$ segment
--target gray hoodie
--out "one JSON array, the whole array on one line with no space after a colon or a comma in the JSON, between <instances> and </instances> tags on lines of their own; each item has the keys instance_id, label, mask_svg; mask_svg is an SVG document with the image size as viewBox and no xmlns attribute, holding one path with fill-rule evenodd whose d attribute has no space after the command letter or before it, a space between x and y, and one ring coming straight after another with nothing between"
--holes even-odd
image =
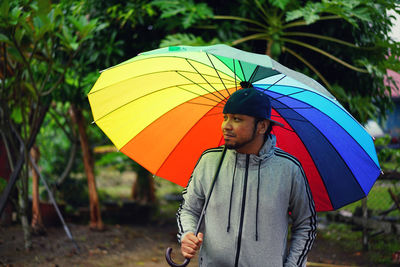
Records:
<instances>
[{"instance_id":1,"label":"gray hoodie","mask_svg":"<svg viewBox=\"0 0 400 267\"><path fill-rule=\"evenodd\" d=\"M238 153L234 150L227 150L223 163L209 202L201 232L205 233L199 256L199 266L213 266L217 267L228 266L305 266L307 255L313 244L316 234L316 215L314 205L308 183L301 166L297 159L275 146L276 141L275 136L270 135L258 155L248 155ZM195 231L202 207L214 176L222 151L222 147L206 150L201 156L183 193L183 201L177 215L179 231L178 236L179 242L186 233ZM290 248L287 250L287 241L289 217L292 223Z\"/></svg>"}]
</instances>

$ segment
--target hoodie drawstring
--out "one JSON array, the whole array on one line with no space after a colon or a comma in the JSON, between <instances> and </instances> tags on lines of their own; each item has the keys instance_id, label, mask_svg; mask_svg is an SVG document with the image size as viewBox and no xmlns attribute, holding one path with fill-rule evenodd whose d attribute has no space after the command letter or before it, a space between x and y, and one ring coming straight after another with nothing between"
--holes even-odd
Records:
<instances>
[{"instance_id":1,"label":"hoodie drawstring","mask_svg":"<svg viewBox=\"0 0 400 267\"><path fill-rule=\"evenodd\" d=\"M258 217L259 201L259 195L260 179L260 174L261 160L259 163L258 169L258 173L257 190L257 195L256 206L256 210L255 231L255 240L258 241Z\"/></svg>"},{"instance_id":2,"label":"hoodie drawstring","mask_svg":"<svg viewBox=\"0 0 400 267\"><path fill-rule=\"evenodd\" d=\"M233 176L232 181L231 190L230 201L229 210L228 219L227 232L229 232L230 228L231 211L232 205L232 201L234 185L235 174L236 170L237 158L237 153L235 159L235 164Z\"/></svg>"},{"instance_id":3,"label":"hoodie drawstring","mask_svg":"<svg viewBox=\"0 0 400 267\"><path fill-rule=\"evenodd\" d=\"M262 161L260 161L258 166L257 185L256 207L255 229L255 240L258 241L258 219L259 205L260 177L260 173L261 165ZM237 163L237 156L236 154L235 163L234 172L233 174L231 188L230 201L229 208L228 219L227 232L231 231L230 230L231 217L232 203L235 176Z\"/></svg>"}]
</instances>

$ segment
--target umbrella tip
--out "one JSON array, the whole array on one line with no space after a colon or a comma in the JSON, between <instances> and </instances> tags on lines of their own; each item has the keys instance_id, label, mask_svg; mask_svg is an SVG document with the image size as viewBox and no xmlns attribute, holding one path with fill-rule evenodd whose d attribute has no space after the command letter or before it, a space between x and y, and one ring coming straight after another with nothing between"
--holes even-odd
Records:
<instances>
[{"instance_id":1,"label":"umbrella tip","mask_svg":"<svg viewBox=\"0 0 400 267\"><path fill-rule=\"evenodd\" d=\"M249 82L247 81L243 81L241 82L240 83L240 84L243 89L246 88L250 88L254 86Z\"/></svg>"}]
</instances>

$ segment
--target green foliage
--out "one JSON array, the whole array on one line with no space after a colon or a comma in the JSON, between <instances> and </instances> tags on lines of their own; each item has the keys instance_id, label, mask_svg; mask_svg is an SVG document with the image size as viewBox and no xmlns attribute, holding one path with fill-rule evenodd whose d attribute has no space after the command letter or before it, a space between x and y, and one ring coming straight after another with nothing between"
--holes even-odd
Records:
<instances>
[{"instance_id":1,"label":"green foliage","mask_svg":"<svg viewBox=\"0 0 400 267\"><path fill-rule=\"evenodd\" d=\"M80 179L74 178L72 179L68 179L63 183L62 187L58 188L57 193L57 198L60 200L64 201L70 206L74 208L85 206L89 206L88 188L87 181L86 179Z\"/></svg>"},{"instance_id":2,"label":"green foliage","mask_svg":"<svg viewBox=\"0 0 400 267\"><path fill-rule=\"evenodd\" d=\"M48 1L24 1L3 1L1 6L0 25L1 42L5 45L3 51L4 64L11 70L4 80L1 92L1 97L4 102L5 116L10 116L17 125L22 125L26 128L22 131L24 140L29 137L29 131L35 127L37 113L42 104L50 102L49 94L57 88L61 82L71 60L85 41L89 40L97 23L95 20L89 20L84 14L72 15L63 15L74 11L60 4L52 4ZM29 122L28 117L33 115L33 121Z\"/></svg>"},{"instance_id":3,"label":"green foliage","mask_svg":"<svg viewBox=\"0 0 400 267\"><path fill-rule=\"evenodd\" d=\"M340 223L329 224L327 229L318 233L328 242L331 242L339 245L346 249L350 254L358 252L362 250L362 235L361 231L354 231L351 225L348 225ZM400 245L398 241L398 237L395 235L389 235L381 234L369 239L369 251L365 255L372 263L377 264L392 264L392 253L400 249Z\"/></svg>"},{"instance_id":4,"label":"green foliage","mask_svg":"<svg viewBox=\"0 0 400 267\"><path fill-rule=\"evenodd\" d=\"M383 180L378 179L378 180L371 189L369 193L367 198L367 202L368 210L371 212L372 216L378 216L382 212L387 211L393 207L394 203L388 191L389 188L394 194L398 195L400 192L400 184L395 180L391 181ZM361 209L362 205L362 200L355 202L345 206L341 210L349 211L354 214L357 210ZM390 212L386 215L389 216L398 218L400 215L400 210L395 209Z\"/></svg>"},{"instance_id":5,"label":"green foliage","mask_svg":"<svg viewBox=\"0 0 400 267\"><path fill-rule=\"evenodd\" d=\"M109 139L103 134L99 128L90 123L92 119L87 99L87 95L99 76L99 71L123 61L130 53L135 54L136 45L146 38L140 36L134 41L132 30L146 24L148 19L154 14L153 7L149 5L148 1L140 0L125 2L101 2L92 0L86 1L75 0L77 1L61 1L60 5L65 12L65 20L84 34L90 31L90 42L81 43L79 51L70 62L70 67L66 69L63 82L58 89L53 91L51 95L53 100L50 111L40 132L37 142L40 147L42 155L40 163L46 176L50 178L51 183L55 183L63 173L74 143L77 139L74 126L70 121L68 112L71 102L83 111L88 126L86 130L89 137L89 142L91 146L110 144ZM83 171L83 164L81 151L79 148L73 164L72 173L78 173ZM81 35L69 34L66 39L72 44L72 48L76 47L76 38ZM117 160L116 166L121 169L127 166ZM64 181L69 184L71 178L70 174ZM60 185L59 190L64 190L64 183ZM100 165L104 163L100 157ZM145 45L150 45L144 40Z\"/></svg>"},{"instance_id":6,"label":"green foliage","mask_svg":"<svg viewBox=\"0 0 400 267\"><path fill-rule=\"evenodd\" d=\"M0 177L0 195L5 188L7 184L7 182L4 178Z\"/></svg>"},{"instance_id":7,"label":"green foliage","mask_svg":"<svg viewBox=\"0 0 400 267\"><path fill-rule=\"evenodd\" d=\"M378 153L378 157L379 161L381 164L383 169L386 170L399 171L400 169L400 149L398 148L390 148L388 145L390 144L391 138L388 134L383 137L377 138L375 141L375 145L380 149Z\"/></svg>"},{"instance_id":8,"label":"green foliage","mask_svg":"<svg viewBox=\"0 0 400 267\"><path fill-rule=\"evenodd\" d=\"M386 146L390 143L391 139L390 135L385 135L385 136L378 138L375 140L375 145L378 146Z\"/></svg>"},{"instance_id":9,"label":"green foliage","mask_svg":"<svg viewBox=\"0 0 400 267\"><path fill-rule=\"evenodd\" d=\"M115 39L115 33L106 41L98 39L109 26L109 22L102 17L98 17L87 15L88 7L81 1L75 1L69 2L66 1L62 3L63 8L68 10L71 15L67 16L68 21L79 31L80 35L72 34L70 35L66 34L67 40L71 45L71 48L74 50L78 47L77 38L85 38L89 36L91 41L82 44L80 53L76 54L74 58L71 62L71 67L66 70L65 75L65 81L62 85L62 92L55 92L53 96L56 101L72 101L77 106L87 105L86 94L99 76L97 67L93 68L101 57L105 62L109 63L114 51L117 50L119 54L120 44ZM98 49L100 41L106 48ZM102 51L106 51L107 55L103 57ZM90 21L85 17L91 17ZM65 31L66 27L62 29Z\"/></svg>"},{"instance_id":10,"label":"green foliage","mask_svg":"<svg viewBox=\"0 0 400 267\"><path fill-rule=\"evenodd\" d=\"M84 1L77 0L75 1L64 1L63 6L70 9L73 14L86 14L86 16L91 18L91 23L87 23L80 18L70 18L72 24L82 31L91 30L92 34L91 41L84 44L79 54L76 55L65 75L65 82L62 86L62 92L56 94L54 98L58 101L71 101L81 108L88 109L87 94L99 76L99 72L126 59L127 49L132 50L132 29L146 23L146 20L151 17L154 13L152 6L147 1L141 0L132 1L125 3L112 2Z\"/></svg>"},{"instance_id":11,"label":"green foliage","mask_svg":"<svg viewBox=\"0 0 400 267\"><path fill-rule=\"evenodd\" d=\"M335 241L342 241L340 240L347 241L342 243L344 243L348 242L345 246L345 248L359 250L361 249L361 242L359 242L361 237L361 232L352 231L351 226L351 225L344 224L340 223L336 223L334 224L330 224L328 227L327 231L324 232L323 237L334 242Z\"/></svg>"},{"instance_id":12,"label":"green foliage","mask_svg":"<svg viewBox=\"0 0 400 267\"><path fill-rule=\"evenodd\" d=\"M285 10L286 6L291 2L293 1L289 0L269 0L269 2L272 6L277 7L282 10Z\"/></svg>"},{"instance_id":13,"label":"green foliage","mask_svg":"<svg viewBox=\"0 0 400 267\"><path fill-rule=\"evenodd\" d=\"M197 46L201 46L212 45L222 43L216 38L215 38L210 41L205 41L202 37L198 36L196 36L193 34L187 34L179 33L177 34L169 35L164 39L161 41L160 46L161 47L175 46L182 45Z\"/></svg>"},{"instance_id":14,"label":"green foliage","mask_svg":"<svg viewBox=\"0 0 400 267\"><path fill-rule=\"evenodd\" d=\"M130 28L134 28L139 25L144 23L146 16L153 17L156 13L153 6L150 1L144 0L137 0L133 1L130 1L122 3L124 4L118 3L107 7L107 12L111 19L117 20L120 27L124 27L128 23Z\"/></svg>"},{"instance_id":15,"label":"green foliage","mask_svg":"<svg viewBox=\"0 0 400 267\"><path fill-rule=\"evenodd\" d=\"M70 127L71 123L67 115L69 104L57 103L59 104L54 105L46 117L38 135L36 144L39 144L40 153L39 166L41 167L43 175L45 176L50 184L55 184L58 178L64 170L69 157L69 153L71 148L71 139L75 135ZM76 163L80 163L82 161L77 159Z\"/></svg>"},{"instance_id":16,"label":"green foliage","mask_svg":"<svg viewBox=\"0 0 400 267\"><path fill-rule=\"evenodd\" d=\"M346 91L341 85L336 84L331 87L331 91L337 98L339 102L343 103L347 103L351 110L358 110L359 114L358 118L362 121L366 121L371 118L376 118L376 113L375 115L376 108L373 102L371 102L371 97L369 96L354 95L353 91Z\"/></svg>"},{"instance_id":17,"label":"green foliage","mask_svg":"<svg viewBox=\"0 0 400 267\"><path fill-rule=\"evenodd\" d=\"M100 155L99 159L96 160L96 164L98 167L102 167L113 166L111 167L121 172L122 172L128 169L133 165L137 165L132 160L122 153L120 152L109 152L111 153L107 153Z\"/></svg>"},{"instance_id":18,"label":"green foliage","mask_svg":"<svg viewBox=\"0 0 400 267\"><path fill-rule=\"evenodd\" d=\"M374 3L361 0L341 1L343 0L324 0L320 2L314 2L308 1L305 6L291 11L286 14L286 22L293 21L299 19L303 19L307 24L311 24L321 19L321 14L332 14L337 16L345 20L353 25L353 26L357 27L358 20L367 21L371 20L371 12L374 7Z\"/></svg>"},{"instance_id":19,"label":"green foliage","mask_svg":"<svg viewBox=\"0 0 400 267\"><path fill-rule=\"evenodd\" d=\"M383 83L387 69L399 70L400 66L395 56L400 53L400 44L393 41L388 34L392 23L386 10L394 10L400 14L399 2L395 0L383 1L353 0L310 0L306 1L292 0L234 0L229 6L209 1L210 14L214 13L213 20L200 18L189 25L177 20L191 15L191 11L196 4L190 1L185 5L176 5L178 1L161 1L152 1L158 6L171 34L161 42L161 46L181 44L213 43L216 37L224 43L228 43L253 52L266 53L287 67L302 71L305 67L315 74L317 80L330 90L343 105L347 109L363 124L370 118L385 116L387 110L392 107L392 102L387 92L390 88ZM186 34L175 34L183 30Z\"/></svg>"},{"instance_id":20,"label":"green foliage","mask_svg":"<svg viewBox=\"0 0 400 267\"><path fill-rule=\"evenodd\" d=\"M20 145L25 148L23 157L27 160L29 151L34 144L38 133L52 100L52 92L57 90L63 81L66 70L70 67L70 63L81 47L86 42L92 37L92 30L96 24L83 14L69 14L73 11L59 3L53 3L48 0L29 1L24 0L9 1L3 0L0 7L0 42L1 52L0 63L2 68L0 90L0 128L2 129L3 139L10 151L13 163L20 160ZM21 202L19 202L23 217L27 217L28 185L28 161L25 159L25 164L20 173L20 178L17 183L19 189ZM23 224L26 232L28 225ZM29 246L29 240L26 240L26 246Z\"/></svg>"},{"instance_id":21,"label":"green foliage","mask_svg":"<svg viewBox=\"0 0 400 267\"><path fill-rule=\"evenodd\" d=\"M208 19L213 16L213 12L206 3L196 3L192 0L153 0L151 4L157 7L161 10L161 19L169 18L173 18L179 22L183 27L185 29L187 29L201 20Z\"/></svg>"}]
</instances>

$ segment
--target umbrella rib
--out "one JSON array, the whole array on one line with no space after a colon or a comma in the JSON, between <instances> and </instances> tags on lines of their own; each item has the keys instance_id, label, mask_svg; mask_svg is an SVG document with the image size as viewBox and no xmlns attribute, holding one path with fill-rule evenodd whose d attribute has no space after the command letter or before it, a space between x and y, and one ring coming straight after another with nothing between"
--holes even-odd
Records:
<instances>
[{"instance_id":1,"label":"umbrella rib","mask_svg":"<svg viewBox=\"0 0 400 267\"><path fill-rule=\"evenodd\" d=\"M294 132L295 134L295 131L288 128L284 126L278 126L281 128L290 132ZM278 116L277 115L277 117L278 117Z\"/></svg>"},{"instance_id":2,"label":"umbrella rib","mask_svg":"<svg viewBox=\"0 0 400 267\"><path fill-rule=\"evenodd\" d=\"M135 101L137 101L137 100L150 95L156 93L160 92L164 90L167 90L174 87L175 86L171 86L163 88L162 88L138 97L134 99L129 101L126 103L122 105L121 105L105 114L99 118L93 121L92 123L95 123L112 113L125 106L130 104ZM192 85L193 83L192 84L188 84L188 85ZM213 94L213 95L215 94L211 93L209 94ZM205 90L207 91L206 88ZM217 100L216 102L218 102Z\"/></svg>"},{"instance_id":3,"label":"umbrella rib","mask_svg":"<svg viewBox=\"0 0 400 267\"><path fill-rule=\"evenodd\" d=\"M221 81L224 85L227 92L229 96L229 97L224 97L224 98L223 102L226 103L227 99L228 99L231 95L228 89L225 85L223 81L219 75L219 73L215 67L214 63L212 62L211 58L210 58L208 53L206 53L206 54L210 61L217 74L221 80ZM238 90L237 85L237 80L236 67L235 60L236 59L232 58L233 62L233 70L235 82L236 91ZM220 59L217 57L216 57L219 61L230 69L230 67ZM239 63L240 65L240 61L238 61ZM242 72L243 74L243 69Z\"/></svg>"},{"instance_id":4,"label":"umbrella rib","mask_svg":"<svg viewBox=\"0 0 400 267\"><path fill-rule=\"evenodd\" d=\"M333 204L332 202L330 193L328 192L326 184L320 171L317 165L316 164L314 159L307 146L306 145L290 124L285 118L281 116L281 118L284 118L289 125L290 126L292 127L293 131L294 132L295 132L298 137L300 141L303 145L311 159L314 165L316 170L321 178L322 181L330 202L330 203L333 208ZM280 101L277 100L277 102L281 103L282 105L286 106L288 105L286 105ZM310 123L312 127L316 128L318 130L315 126ZM333 146L329 141L328 143L333 147ZM302 116L296 112L299 116L304 117ZM350 173L354 176L350 170ZM276 112L279 114L279 113L277 110ZM347 167L348 168L347 164L345 164Z\"/></svg>"},{"instance_id":5,"label":"umbrella rib","mask_svg":"<svg viewBox=\"0 0 400 267\"><path fill-rule=\"evenodd\" d=\"M182 86L178 86L176 87L182 90L186 91L198 96L214 102L218 103L220 102L216 100L208 97L204 95L199 94L189 90L181 87Z\"/></svg>"},{"instance_id":6,"label":"umbrella rib","mask_svg":"<svg viewBox=\"0 0 400 267\"><path fill-rule=\"evenodd\" d=\"M217 112L213 113L210 113L203 116L204 117L219 116L223 115L222 114L221 112ZM214 106L214 108L218 108L222 109L224 107L218 106Z\"/></svg>"},{"instance_id":7,"label":"umbrella rib","mask_svg":"<svg viewBox=\"0 0 400 267\"><path fill-rule=\"evenodd\" d=\"M233 70L235 82L236 91L238 90L237 85L237 80L236 67L235 60L236 59L232 58L233 62ZM208 53L206 53L206 54L210 61L216 71L216 72L219 77L219 74L213 63L208 55ZM217 57L216 57L221 63L230 69L231 69L227 64ZM229 98L231 94L230 93L228 89L225 85L222 79L220 78L225 87L227 92L228 92ZM239 61L238 61L239 63L241 62ZM226 97L225 100L227 99ZM243 73L243 70L242 71Z\"/></svg>"},{"instance_id":8,"label":"umbrella rib","mask_svg":"<svg viewBox=\"0 0 400 267\"><path fill-rule=\"evenodd\" d=\"M308 91L310 90L301 89L300 91L288 94L286 94L276 98L277 99L278 99L290 96L301 93Z\"/></svg>"},{"instance_id":9,"label":"umbrella rib","mask_svg":"<svg viewBox=\"0 0 400 267\"><path fill-rule=\"evenodd\" d=\"M205 77L190 63L189 59L185 58L185 59L194 70L209 84L215 91L215 92L219 94L224 98L224 97L215 87L211 85L207 79L205 79ZM217 74L218 76L221 81L222 81L222 80L218 73ZM225 84L223 82L224 87L226 88ZM213 65L214 69L216 68ZM207 56L207 53L206 54Z\"/></svg>"},{"instance_id":10,"label":"umbrella rib","mask_svg":"<svg viewBox=\"0 0 400 267\"><path fill-rule=\"evenodd\" d=\"M308 120L304 120L291 118L286 117L283 119L288 120L297 121L301 122L310 123ZM271 117L284 118L281 116L275 115L271 115Z\"/></svg>"},{"instance_id":11,"label":"umbrella rib","mask_svg":"<svg viewBox=\"0 0 400 267\"><path fill-rule=\"evenodd\" d=\"M352 120L366 131L364 127L345 109L341 107L339 101L337 105L335 102L333 102L331 98L329 98L325 95L314 91L308 90L303 90L302 88L291 86L293 88L301 89L302 91L300 92L308 92L314 94L327 100L328 101L332 102L335 106L348 115ZM361 149L365 151L364 149L358 141L344 128L335 120L333 119L324 112L321 110L313 106L309 107L312 108L324 114L337 124L341 128L361 147ZM280 97L274 98L275 100L280 99L286 96L294 95L295 93L284 95L280 93L275 92L273 92L281 95ZM309 105L309 104L299 99L295 98L298 101L307 105ZM367 152L365 153L367 153L369 158L370 158L374 161L369 155ZM282 103L281 101L278 102ZM307 109L305 108L304 108L302 109Z\"/></svg>"},{"instance_id":12,"label":"umbrella rib","mask_svg":"<svg viewBox=\"0 0 400 267\"><path fill-rule=\"evenodd\" d=\"M264 91L269 89L272 86L285 86L293 88L300 89L300 91L278 97L277 99L287 96L299 93L305 92L309 92L314 93L325 98L325 99L332 100L332 99L337 101L334 97L330 97L322 93L311 88L311 90L309 89L305 89L302 87L291 85L284 85L286 84L281 85L277 85L278 82L284 78L283 76L282 78L272 84L266 89ZM257 84L258 86L263 85L269 85L267 84ZM350 115L348 112L348 111L344 110ZM282 75L284 75L283 73Z\"/></svg>"},{"instance_id":13,"label":"umbrella rib","mask_svg":"<svg viewBox=\"0 0 400 267\"><path fill-rule=\"evenodd\" d=\"M282 97L293 95L298 93L307 92L314 94L323 98L334 103L332 104L336 104L331 100L334 100L340 104L335 98L331 98L328 96L322 93L312 90L307 90L303 88L295 86L293 86L283 85L290 87L300 89L300 91L293 93L281 96L275 99L277 99L284 98ZM353 116L353 115L349 113L346 109L340 107L340 105L335 105L337 106L351 118L352 120L366 131L364 126L359 123ZM268 87L269 89L272 85L269 87ZM276 83L272 84L275 85L275 84ZM305 103L302 101L301 101L301 102ZM322 112L321 109L320 111ZM315 108L314 106L313 108Z\"/></svg>"},{"instance_id":14,"label":"umbrella rib","mask_svg":"<svg viewBox=\"0 0 400 267\"><path fill-rule=\"evenodd\" d=\"M295 107L291 108L274 108L277 110L294 109L312 109L315 107ZM280 98L275 98L278 99Z\"/></svg>"},{"instance_id":15,"label":"umbrella rib","mask_svg":"<svg viewBox=\"0 0 400 267\"><path fill-rule=\"evenodd\" d=\"M239 62L240 69L241 68L244 79L245 82L246 80L246 79L242 64L241 65L241 61L237 61Z\"/></svg>"},{"instance_id":16,"label":"umbrella rib","mask_svg":"<svg viewBox=\"0 0 400 267\"><path fill-rule=\"evenodd\" d=\"M235 82L236 92L238 90L237 87L237 81L236 76L237 78L236 71L236 67L235 60L233 57L233 66L234 70Z\"/></svg>"},{"instance_id":17,"label":"umbrella rib","mask_svg":"<svg viewBox=\"0 0 400 267\"><path fill-rule=\"evenodd\" d=\"M116 83L108 85L97 90L93 92L91 90L87 95L89 96L104 90L109 89L109 87L113 86L120 83L130 80L138 78L155 74L165 73L172 72L178 72L178 70L165 70L161 71L158 71L154 72L146 73L139 75L131 77L121 80ZM179 72L184 72L192 74L196 73L197 72L183 71L182 70ZM208 75L209 76L215 78L216 78L216 76ZM228 81L230 81L229 79Z\"/></svg>"},{"instance_id":18,"label":"umbrella rib","mask_svg":"<svg viewBox=\"0 0 400 267\"><path fill-rule=\"evenodd\" d=\"M185 103L191 104L204 106L215 107L215 105L210 104L198 103L189 101ZM219 103L221 102L216 102Z\"/></svg>"},{"instance_id":19,"label":"umbrella rib","mask_svg":"<svg viewBox=\"0 0 400 267\"><path fill-rule=\"evenodd\" d=\"M283 75L285 76L283 76L268 87L266 89L262 89L263 92L267 91L269 89L273 86L277 84L279 82L286 77L287 77L284 73Z\"/></svg>"},{"instance_id":20,"label":"umbrella rib","mask_svg":"<svg viewBox=\"0 0 400 267\"><path fill-rule=\"evenodd\" d=\"M171 156L175 150L176 150L179 145L187 135L194 127L202 118L204 116L201 116L197 122L193 124L193 125L188 131L187 130L185 134L179 141L171 151L156 172L156 175L157 173L164 165ZM208 111L207 111L205 115L210 111L211 109ZM222 102L221 100L220 104Z\"/></svg>"},{"instance_id":21,"label":"umbrella rib","mask_svg":"<svg viewBox=\"0 0 400 267\"><path fill-rule=\"evenodd\" d=\"M346 167L353 178L355 180L361 191L362 192L366 195L365 192L356 178L354 174L346 162L340 155L336 148L326 136L315 126L310 122L310 126L311 125L316 129L332 148L338 154L340 159ZM376 166L375 162L374 161L358 142L358 141L354 139L352 135L333 119L329 116L324 113L327 117L331 120L341 128L354 140L357 145L361 147L362 150L374 164ZM304 118L304 116L303 116L294 110L292 111L296 113L300 116ZM285 106L287 106L287 105L278 100L275 100ZM321 110L314 108L317 110L322 113L323 113ZM309 152L305 144L303 143L308 152ZM300 100L297 100L301 102L306 103ZM324 180L322 179L322 180L324 182L324 186L325 184ZM327 191L328 195L329 195L328 189ZM316 162L313 159L314 163ZM321 178L323 177L320 174ZM310 152L309 155L311 156Z\"/></svg>"},{"instance_id":22,"label":"umbrella rib","mask_svg":"<svg viewBox=\"0 0 400 267\"><path fill-rule=\"evenodd\" d=\"M200 87L202 89L208 92L208 93L213 95L219 99L222 100L218 95L212 92L211 92L199 84L193 81L179 72L180 71L176 71L176 73L177 73L183 77L184 78L191 82L191 83L196 85ZM204 77L200 74L207 83L217 92L219 92L205 79L204 78ZM221 94L221 95L223 98L225 97Z\"/></svg>"},{"instance_id":23,"label":"umbrella rib","mask_svg":"<svg viewBox=\"0 0 400 267\"><path fill-rule=\"evenodd\" d=\"M215 71L222 83L225 88L225 90L228 90L225 84L219 74L219 73L216 68L210 57L208 53L206 51L205 55L206 54L208 59L209 59L210 62Z\"/></svg>"},{"instance_id":24,"label":"umbrella rib","mask_svg":"<svg viewBox=\"0 0 400 267\"><path fill-rule=\"evenodd\" d=\"M354 118L346 109L342 108L338 105L336 103L332 102L332 99L326 97L325 95L317 93L317 92L305 90L304 92L306 91L326 99L327 101L331 101L336 107L345 113L357 124L366 131L364 127L355 119ZM374 163L377 167L379 167L375 162L369 155L368 153L354 137L341 125L335 120L333 119L324 112L321 110L315 107L311 107L314 109L324 114L328 117L348 134L367 155ZM307 105L309 105L307 103L299 99L295 98L298 101ZM283 102L278 101L281 103ZM283 97L278 97L281 98Z\"/></svg>"},{"instance_id":25,"label":"umbrella rib","mask_svg":"<svg viewBox=\"0 0 400 267\"><path fill-rule=\"evenodd\" d=\"M222 112L218 112L216 113L212 113L204 115L204 117L217 116L223 115L220 113ZM216 106L214 107L219 108L223 109L221 108L223 107Z\"/></svg>"},{"instance_id":26,"label":"umbrella rib","mask_svg":"<svg viewBox=\"0 0 400 267\"><path fill-rule=\"evenodd\" d=\"M259 65L257 65L255 69L252 73L250 77L249 81L252 85L253 79L254 77L259 68Z\"/></svg>"}]
</instances>

